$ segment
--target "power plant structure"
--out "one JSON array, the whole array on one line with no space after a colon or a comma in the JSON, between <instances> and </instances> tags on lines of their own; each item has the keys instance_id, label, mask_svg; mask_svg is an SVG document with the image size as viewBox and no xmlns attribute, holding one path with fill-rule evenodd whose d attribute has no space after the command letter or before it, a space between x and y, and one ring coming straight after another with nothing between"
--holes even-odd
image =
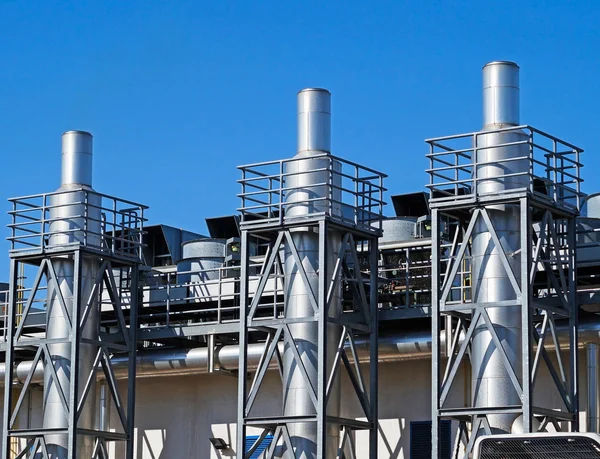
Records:
<instances>
[{"instance_id":1,"label":"power plant structure","mask_svg":"<svg viewBox=\"0 0 600 459\"><path fill-rule=\"evenodd\" d=\"M136 308L124 309L124 296L130 304L137 304L138 274L143 243L143 206L97 193L92 189L92 135L82 131L67 131L62 136L62 185L56 192L11 199L11 262L7 309L5 319L5 387L12 387L16 362L24 355L33 356L22 386L15 391L4 390L2 455L8 458L16 441L23 440L27 457L74 458L107 455L107 442L120 440L128 442L133 430L135 392L136 326L127 326L126 314L131 324L135 324ZM41 406L41 425L23 428L17 425L34 376L40 365L43 369L43 398ZM96 383L99 372L103 372L107 382L108 394L118 409L120 425L112 431L98 428L100 410L96 398ZM112 367L111 356L124 353L131 363L126 373L130 383L125 391L118 388ZM18 275L24 265L32 265L37 272L30 288L22 286ZM101 313L109 310L114 313L117 322L109 328L102 324ZM38 326L33 334L25 330L32 321Z\"/></svg>"},{"instance_id":2,"label":"power plant structure","mask_svg":"<svg viewBox=\"0 0 600 459\"><path fill-rule=\"evenodd\" d=\"M576 220L583 197L580 190L580 149L534 128L519 122L519 67L513 62L492 62L483 67L483 130L474 133L427 140L430 146L430 204L432 223L432 342L433 366L432 403L433 437L437 438L441 419L448 418L459 422L468 455L479 434L532 432L551 424L558 429L562 422L577 432L579 423L577 358L578 322L576 294ZM449 406L448 399L461 361L469 352L472 398L463 406ZM563 406L545 406L534 396L541 363L546 365ZM556 333L556 323L560 320L568 321L569 337L566 352L562 352ZM442 214L452 230L452 243L448 244L439 233ZM446 362L441 361L442 332L446 338ZM556 362L550 359L549 343L556 349ZM463 290L467 270L469 290ZM464 334L464 341L458 345L459 334ZM434 456L438 453L434 443Z\"/></svg>"},{"instance_id":3,"label":"power plant structure","mask_svg":"<svg viewBox=\"0 0 600 459\"><path fill-rule=\"evenodd\" d=\"M483 128L475 132L428 139L427 191L387 195L398 179L395 170L381 172L334 155L331 139L332 96L326 89L310 88L297 93L297 149L294 157L239 166L240 208L231 215L205 219L209 235L146 221L146 206L98 192L92 188L92 135L83 131L66 131L62 138L62 181L56 192L9 199L10 278L0 293L0 381L2 385L2 459L288 458L299 459L508 457L552 445L564 457L600 457L595 434L600 432L600 298L600 194L585 194L581 185L581 148L519 121L519 67L513 62L493 61L483 67Z\"/></svg>"}]
</instances>

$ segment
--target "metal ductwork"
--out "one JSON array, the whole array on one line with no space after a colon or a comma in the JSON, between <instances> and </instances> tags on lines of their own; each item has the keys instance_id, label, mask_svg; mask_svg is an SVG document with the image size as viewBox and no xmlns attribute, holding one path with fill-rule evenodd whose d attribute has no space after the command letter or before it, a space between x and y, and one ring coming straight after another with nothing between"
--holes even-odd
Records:
<instances>
[{"instance_id":1,"label":"metal ductwork","mask_svg":"<svg viewBox=\"0 0 600 459\"><path fill-rule=\"evenodd\" d=\"M516 157L527 157L527 145L496 147L524 140L527 136L520 132L493 132L485 135L486 130L496 130L503 127L519 125L519 67L513 62L492 62L483 67L483 93L484 133L477 138L476 163L477 194L498 193L529 186L528 175L504 176L528 172L527 160L509 160ZM516 295L502 261L502 253L517 253L520 246L519 205L505 204L487 206L491 221L504 247L495 247L489 229L483 220L478 220L472 238L472 280L473 302L491 304L515 299ZM472 351L472 383L473 407L488 407L518 405L520 401L501 357L493 342L491 333L483 322L474 331ZM507 354L516 369L521 367L521 315L519 306L489 308L488 313L501 341L505 344ZM510 415L491 415L487 418L494 433L509 433L515 416ZM520 260L518 256L510 257L511 267L516 278L520 279Z\"/></svg>"},{"instance_id":2,"label":"metal ductwork","mask_svg":"<svg viewBox=\"0 0 600 459\"><path fill-rule=\"evenodd\" d=\"M68 131L62 135L62 184L57 193L51 196L49 249L76 243L82 243L100 246L101 225L100 197L86 192L92 189L92 135L82 131ZM65 316L61 303L63 298L67 310L74 314L75 265L72 256L55 256L53 260L59 292L49 283L47 297L47 338L61 342L47 345L59 380L54 379L52 371L44 371L44 381L43 429L66 429L69 423L63 413L61 390L69 399L72 351L69 341L70 318ZM100 316L98 298L90 298L100 265L96 259L83 258L79 283L82 298L90 299L90 310L86 325L82 332L82 339L97 340ZM68 438L66 434L46 435L46 441L51 459L67 458ZM97 351L97 345L82 342L79 351L79 374L88 375L91 371ZM95 395L86 399L79 418L79 427L86 429L94 429L96 416ZM78 457L91 457L93 445L91 437L82 437L78 444ZM80 384L80 399L85 384ZM94 382L89 392L95 394Z\"/></svg>"}]
</instances>

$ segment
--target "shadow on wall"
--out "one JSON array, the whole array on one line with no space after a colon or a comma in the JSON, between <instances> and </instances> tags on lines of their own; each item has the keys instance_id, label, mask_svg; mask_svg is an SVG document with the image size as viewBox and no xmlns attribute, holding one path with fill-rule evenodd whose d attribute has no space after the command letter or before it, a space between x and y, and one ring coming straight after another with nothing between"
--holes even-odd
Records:
<instances>
[{"instance_id":1,"label":"shadow on wall","mask_svg":"<svg viewBox=\"0 0 600 459\"><path fill-rule=\"evenodd\" d=\"M204 459L210 458L215 459L234 459L236 456L236 451L231 447L235 442L236 438L235 425L231 424L219 424L219 428L217 432L213 430L212 434L207 434L205 437L200 435L196 437L196 442L190 442L195 446L188 446L189 450L186 453L184 445L182 452L186 457ZM136 459L173 459L173 436L169 434L169 443L167 443L167 429L136 429L136 436L135 455ZM219 450L214 447L208 438L222 438L229 447ZM124 450L120 452L124 455ZM120 457L117 453L116 457Z\"/></svg>"},{"instance_id":2,"label":"shadow on wall","mask_svg":"<svg viewBox=\"0 0 600 459\"><path fill-rule=\"evenodd\" d=\"M391 459L397 459L403 457L408 457L403 451L403 447L401 441L405 434L406 428L406 421L403 419L390 419L383 421L386 425L385 429L388 433L384 432L384 428L381 420L378 424L379 438L379 456L384 457L388 457ZM397 423L397 427L391 428L393 424ZM382 455L383 452L388 453Z\"/></svg>"},{"instance_id":3,"label":"shadow on wall","mask_svg":"<svg viewBox=\"0 0 600 459\"><path fill-rule=\"evenodd\" d=\"M164 446L166 442L166 429L152 429L154 430L141 432L138 430L136 450L138 459L166 459L166 455L162 454ZM147 435L151 432L151 436Z\"/></svg>"},{"instance_id":4,"label":"shadow on wall","mask_svg":"<svg viewBox=\"0 0 600 459\"><path fill-rule=\"evenodd\" d=\"M230 447L234 444L236 434L232 430L230 424L226 424L225 428L227 433L226 436L222 436L222 432L218 437L223 439L229 446L228 448L220 450L213 448L215 452L215 456L217 459L234 458L236 457L236 452ZM213 430L213 435L217 436L214 431Z\"/></svg>"}]
</instances>

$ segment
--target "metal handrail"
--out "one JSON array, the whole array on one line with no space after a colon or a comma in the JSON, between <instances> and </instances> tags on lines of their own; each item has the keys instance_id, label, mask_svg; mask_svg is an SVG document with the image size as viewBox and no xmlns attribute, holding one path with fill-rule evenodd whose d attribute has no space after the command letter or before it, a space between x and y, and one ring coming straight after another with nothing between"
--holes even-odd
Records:
<instances>
[{"instance_id":1,"label":"metal handrail","mask_svg":"<svg viewBox=\"0 0 600 459\"><path fill-rule=\"evenodd\" d=\"M141 260L142 254L145 216L146 206L83 188L25 196L9 199L13 208L7 213L12 217L8 227L11 233L7 239L11 244L11 254L76 246L87 247L117 256ZM72 213L67 216L52 215L58 209L72 209ZM51 198L70 195L75 196L68 202L58 202ZM55 224L62 221L70 223L66 228ZM63 241L57 242L57 236L70 236Z\"/></svg>"},{"instance_id":2,"label":"metal handrail","mask_svg":"<svg viewBox=\"0 0 600 459\"><path fill-rule=\"evenodd\" d=\"M142 307L139 314L139 319L146 323L145 328L169 327L175 325L180 325L183 320L185 325L230 323L239 321L239 301L241 280L239 276L228 276L226 272L241 268L234 266L224 266L210 269L195 269L184 271L161 273L156 271L146 278L146 282L156 283L156 285L148 285L143 288ZM283 290L279 288L279 279L283 279L283 273L274 273L270 277L275 283L272 290L266 290L265 293L272 294L273 300L258 306L260 310L267 311L272 307L272 311L260 319L274 319L282 312L283 303L275 301L277 297L283 295ZM178 277L185 276L196 276L202 278L215 274L214 279L204 279L198 282L194 281L184 282L178 281ZM262 267L262 263L252 263L249 268L258 270ZM174 310L173 306L183 306L182 310ZM190 320L190 315L196 316Z\"/></svg>"},{"instance_id":3,"label":"metal handrail","mask_svg":"<svg viewBox=\"0 0 600 459\"><path fill-rule=\"evenodd\" d=\"M579 159L582 149L533 127L528 125L467 133L429 139L425 140L430 146L430 151L426 156L430 162L430 166L426 171L430 178L427 188L430 192L430 202L446 202L455 200L471 200L479 197L525 191L561 206L579 211L582 201L580 169L582 165ZM517 161L524 161L528 163L527 170L508 173L501 173L492 177L477 176L482 167L496 165L501 167ZM477 152L483 150L519 148L521 146L528 146L516 151L517 155L497 161L477 161ZM491 134L512 132L527 136L524 140L510 141L493 145L479 146L478 140ZM522 177L523 184L503 190L490 190L482 191L479 186L481 182L494 183L516 177ZM546 188L544 193L536 189L537 183L543 184ZM458 141L471 143L468 147L457 145Z\"/></svg>"},{"instance_id":4,"label":"metal handrail","mask_svg":"<svg viewBox=\"0 0 600 459\"><path fill-rule=\"evenodd\" d=\"M325 167L321 164L313 169L289 172L289 164L299 161L306 161L307 158L294 158L283 160L277 160L239 166L242 176L238 181L242 189L238 196L243 202L238 210L241 214L241 221L250 224L260 224L264 222L282 223L287 219L286 212L290 207L308 205L313 209L301 217L306 218L326 215L334 219L373 231L381 231L381 224L377 225L383 214L385 188L382 183L386 175L371 169L332 155L320 154L309 158L329 161ZM308 185L298 186L285 186L286 179L300 174L327 173L327 178ZM303 199L291 202L286 201L287 196L297 191L302 192L326 188L322 196Z\"/></svg>"}]
</instances>

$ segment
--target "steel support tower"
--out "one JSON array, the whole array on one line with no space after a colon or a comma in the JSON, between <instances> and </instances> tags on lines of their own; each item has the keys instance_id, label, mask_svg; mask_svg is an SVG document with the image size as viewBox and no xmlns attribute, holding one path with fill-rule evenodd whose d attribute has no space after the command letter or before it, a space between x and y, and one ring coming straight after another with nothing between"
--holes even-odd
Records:
<instances>
[{"instance_id":1,"label":"steel support tower","mask_svg":"<svg viewBox=\"0 0 600 459\"><path fill-rule=\"evenodd\" d=\"M91 134L79 131L69 131L63 135L63 184L57 192L11 199L10 278L6 351L6 365L2 441L2 458L108 459L108 442L121 441L127 443L121 457L131 459L133 455L138 287L138 269L141 262L144 206L95 192L91 187ZM96 382L100 374L105 378L107 390L100 402L112 404L120 422L113 431L103 430L101 421L106 414L99 405ZM25 405L29 391L38 383L44 387L41 423L35 426L32 419L20 420L28 417ZM111 360L114 355L128 356L128 382L123 390L117 383ZM16 365L22 360L33 360L22 386L13 386ZM30 284L24 285L24 280L18 277L23 267L35 273Z\"/></svg>"},{"instance_id":2,"label":"steel support tower","mask_svg":"<svg viewBox=\"0 0 600 459\"><path fill-rule=\"evenodd\" d=\"M576 241L575 218L578 214L581 198L579 148L529 126L518 124L518 67L512 62L494 62L484 67L484 129L478 132L427 140L430 146L430 202L432 226L432 458L442 458L439 441L440 421L450 419L459 422L457 449L462 445L468 458L479 435L544 431L549 426L557 430L578 430L578 320L576 298ZM550 374L554 390L535 391L541 366ZM556 331L556 321L568 322L569 342L559 342Z\"/></svg>"},{"instance_id":3,"label":"steel support tower","mask_svg":"<svg viewBox=\"0 0 600 459\"><path fill-rule=\"evenodd\" d=\"M241 250L240 345L237 453L239 458L249 458L268 435L273 435L264 457L307 458L356 458L356 430L368 431L369 458L377 458L377 260L383 202L383 174L333 156L329 152L329 91L310 89L298 93L299 152L293 159L242 166ZM281 407L269 413L259 406L267 369L277 367L281 378ZM247 351L249 342L264 342L264 351L254 375L250 378ZM265 250L264 262L257 266L252 261L249 248ZM365 336L369 344L369 352L358 351L355 341L356 336ZM342 402L349 407L354 403L360 414L351 418L343 413ZM246 445L248 429L257 429L258 439L251 445ZM343 375L347 375L351 389L343 392L341 382ZM255 294L249 298L249 282L257 282ZM363 278L361 268L370 272L370 277Z\"/></svg>"}]
</instances>

